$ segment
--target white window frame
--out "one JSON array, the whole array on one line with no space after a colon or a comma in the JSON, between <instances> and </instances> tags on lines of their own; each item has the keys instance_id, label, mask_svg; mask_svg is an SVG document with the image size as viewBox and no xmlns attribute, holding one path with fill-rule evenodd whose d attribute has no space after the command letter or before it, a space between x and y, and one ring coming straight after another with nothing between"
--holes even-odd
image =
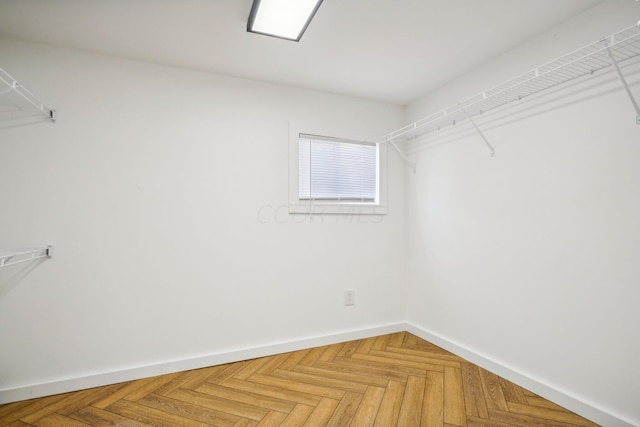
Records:
<instances>
[{"instance_id":1,"label":"white window frame","mask_svg":"<svg viewBox=\"0 0 640 427\"><path fill-rule=\"evenodd\" d=\"M385 215L387 211L387 145L378 143L378 199L374 202L299 200L299 143L300 135L314 135L348 141L358 141L375 142L380 140L380 136L369 132L329 128L324 126L290 123L289 128L289 214L310 214Z\"/></svg>"}]
</instances>

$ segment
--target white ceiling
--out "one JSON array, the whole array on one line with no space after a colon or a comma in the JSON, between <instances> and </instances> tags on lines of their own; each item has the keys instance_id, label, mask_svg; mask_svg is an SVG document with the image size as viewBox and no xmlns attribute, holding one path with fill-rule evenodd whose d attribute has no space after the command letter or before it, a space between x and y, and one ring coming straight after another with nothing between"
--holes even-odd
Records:
<instances>
[{"instance_id":1,"label":"white ceiling","mask_svg":"<svg viewBox=\"0 0 640 427\"><path fill-rule=\"evenodd\" d=\"M246 33L246 23L252 0L0 0L0 36L54 44L107 54L258 80L332 92L404 105L551 27L597 4L603 0L324 0L315 18L299 43Z\"/></svg>"}]
</instances>

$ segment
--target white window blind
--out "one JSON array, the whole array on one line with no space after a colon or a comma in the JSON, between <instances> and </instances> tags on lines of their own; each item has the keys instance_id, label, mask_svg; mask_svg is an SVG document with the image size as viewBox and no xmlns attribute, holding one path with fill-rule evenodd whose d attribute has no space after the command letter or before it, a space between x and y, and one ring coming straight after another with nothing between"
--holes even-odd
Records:
<instances>
[{"instance_id":1,"label":"white window blind","mask_svg":"<svg viewBox=\"0 0 640 427\"><path fill-rule=\"evenodd\" d=\"M360 202L375 203L378 199L378 146L374 143L359 142L305 134L299 134L299 200L306 200Z\"/></svg>"}]
</instances>

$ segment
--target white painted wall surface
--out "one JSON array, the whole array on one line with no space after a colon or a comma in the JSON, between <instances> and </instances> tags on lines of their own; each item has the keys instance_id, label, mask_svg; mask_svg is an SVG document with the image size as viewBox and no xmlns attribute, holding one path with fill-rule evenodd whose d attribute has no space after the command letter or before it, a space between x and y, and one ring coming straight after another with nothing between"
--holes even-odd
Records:
<instances>
[{"instance_id":1,"label":"white painted wall surface","mask_svg":"<svg viewBox=\"0 0 640 427\"><path fill-rule=\"evenodd\" d=\"M496 149L496 156L492 159L486 146L467 122L411 145L417 160L417 173L407 172L408 254L408 316L409 322L511 369L634 425L640 425L640 309L640 127L634 123L636 115L613 70L590 79L476 120ZM640 16L640 3L611 0L544 34L408 107L410 121L424 116L506 80L636 22ZM640 100L640 61L624 68L636 97Z\"/></svg>"},{"instance_id":2,"label":"white painted wall surface","mask_svg":"<svg viewBox=\"0 0 640 427\"><path fill-rule=\"evenodd\" d=\"M640 248L640 131L629 103L612 72L477 120L497 149L494 159L467 123L411 146L418 161L416 175L408 171L391 150L389 157L389 215L382 217L290 217L287 213L288 122L314 122L326 126L385 133L405 124L401 107L1 39L0 64L59 112L59 123L0 128L0 182L5 183L0 201L0 247L54 244L54 259L0 272L0 392L45 383L118 372L254 348L285 348L279 344L358 331L405 321L436 336L635 425L639 425L640 369L635 360L640 348L640 263L636 261ZM640 6L631 0L608 1L407 107L407 123L633 23L640 14ZM640 92L640 64L624 67L636 95ZM343 307L343 289L356 289L356 307ZM328 270L314 271L314 259L321 259Z\"/></svg>"},{"instance_id":3,"label":"white painted wall surface","mask_svg":"<svg viewBox=\"0 0 640 427\"><path fill-rule=\"evenodd\" d=\"M404 240L404 192L401 161L389 153L389 215L380 216L288 216L288 126L290 121L382 133L402 125L403 109L398 106L148 64L4 39L0 41L1 66L58 111L58 123L0 128L0 247L54 245L54 259L0 270L0 390L124 370L214 354L402 322L405 318L402 267ZM343 290L355 289L357 305L343 306Z\"/></svg>"}]
</instances>

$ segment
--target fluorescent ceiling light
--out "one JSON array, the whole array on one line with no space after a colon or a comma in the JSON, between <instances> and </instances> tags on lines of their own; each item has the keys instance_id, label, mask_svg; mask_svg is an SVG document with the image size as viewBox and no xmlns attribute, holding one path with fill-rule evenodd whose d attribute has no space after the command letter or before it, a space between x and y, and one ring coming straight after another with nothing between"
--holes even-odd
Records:
<instances>
[{"instance_id":1,"label":"fluorescent ceiling light","mask_svg":"<svg viewBox=\"0 0 640 427\"><path fill-rule=\"evenodd\" d=\"M323 0L254 0L247 26L247 31L295 41L299 41Z\"/></svg>"}]
</instances>

